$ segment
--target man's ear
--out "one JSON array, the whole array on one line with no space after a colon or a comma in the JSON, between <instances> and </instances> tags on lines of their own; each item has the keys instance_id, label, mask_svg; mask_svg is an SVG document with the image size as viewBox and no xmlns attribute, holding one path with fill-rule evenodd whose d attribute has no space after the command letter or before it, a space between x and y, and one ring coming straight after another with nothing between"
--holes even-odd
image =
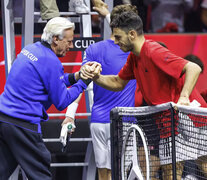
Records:
<instances>
[{"instance_id":1,"label":"man's ear","mask_svg":"<svg viewBox=\"0 0 207 180\"><path fill-rule=\"evenodd\" d=\"M59 40L58 36L53 36L53 43L56 44L57 44L57 43Z\"/></svg>"},{"instance_id":2,"label":"man's ear","mask_svg":"<svg viewBox=\"0 0 207 180\"><path fill-rule=\"evenodd\" d=\"M128 32L128 36L131 41L133 41L135 39L136 35L136 34L135 30L131 30Z\"/></svg>"}]
</instances>

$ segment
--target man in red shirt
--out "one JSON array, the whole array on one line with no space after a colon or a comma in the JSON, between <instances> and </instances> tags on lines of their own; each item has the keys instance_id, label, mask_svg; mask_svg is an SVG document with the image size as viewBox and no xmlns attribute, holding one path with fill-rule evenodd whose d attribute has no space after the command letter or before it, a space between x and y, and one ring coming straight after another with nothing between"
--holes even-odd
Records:
<instances>
[{"instance_id":1,"label":"man in red shirt","mask_svg":"<svg viewBox=\"0 0 207 180\"><path fill-rule=\"evenodd\" d=\"M207 104L198 92L194 87L201 71L201 69L198 65L175 55L165 48L156 42L151 40L145 40L143 32L143 25L142 21L138 15L132 12L124 12L117 15L112 21L110 25L115 39L115 44L119 45L121 50L125 52L131 51L126 63L119 73L116 75L101 75L99 69L102 69L98 65L96 69L93 73L90 67L92 63L87 67L82 70L82 75L86 78L92 78L95 83L109 90L116 91L122 91L130 79L136 79L142 95L148 105L156 105L168 102L174 102L180 105L190 105L190 101L196 100L200 103L202 107L207 107ZM177 165L177 172L182 172L182 164ZM163 176L163 180L170 180L173 176ZM170 132L160 137L162 138L166 138L170 136ZM182 173L177 173L177 180L180 180ZM164 168L165 171L168 168Z\"/></svg>"},{"instance_id":2,"label":"man in red shirt","mask_svg":"<svg viewBox=\"0 0 207 180\"><path fill-rule=\"evenodd\" d=\"M189 105L192 100L196 99L200 103L202 107L207 107L205 102L194 87L201 70L201 68L196 64L188 61L171 53L169 50L163 47L156 42L151 40L145 40L143 32L143 26L140 17L131 12L124 12L111 22L111 26L115 37L115 43L119 45L124 52L132 51L129 56L127 62L118 75L114 75L106 76L98 74L88 74L89 68L83 69L82 72L87 78L94 78L94 82L107 89L114 91L121 91L130 79L136 79L145 100L149 105L155 105L171 101L184 105Z\"/></svg>"}]
</instances>

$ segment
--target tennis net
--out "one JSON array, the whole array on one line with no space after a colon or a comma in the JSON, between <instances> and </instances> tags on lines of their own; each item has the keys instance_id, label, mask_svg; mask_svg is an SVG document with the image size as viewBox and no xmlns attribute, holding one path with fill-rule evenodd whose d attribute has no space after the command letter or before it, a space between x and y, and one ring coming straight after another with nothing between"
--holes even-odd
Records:
<instances>
[{"instance_id":1,"label":"tennis net","mask_svg":"<svg viewBox=\"0 0 207 180\"><path fill-rule=\"evenodd\" d=\"M135 107L136 108L128 107L117 107L111 110L111 135L112 169L112 179L116 180L129 179L130 170L136 165L134 153L136 148L138 165L142 172L144 179L146 178L146 160L145 156L149 156L150 166L150 179L154 180L159 179L167 180L174 179L180 180L183 178L194 177L200 180L207 179L207 109L198 107L186 106L177 106L174 108L175 104L171 102L155 106ZM138 125L143 131L148 149L147 148L148 154L144 153L143 148L143 142L139 132L137 131L128 131L134 125Z\"/></svg>"}]
</instances>

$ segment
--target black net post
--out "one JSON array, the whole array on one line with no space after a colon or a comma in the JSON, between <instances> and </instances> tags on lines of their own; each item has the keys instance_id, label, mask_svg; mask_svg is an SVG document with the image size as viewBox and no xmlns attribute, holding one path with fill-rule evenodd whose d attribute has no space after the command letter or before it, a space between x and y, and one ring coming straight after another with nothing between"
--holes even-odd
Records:
<instances>
[{"instance_id":1,"label":"black net post","mask_svg":"<svg viewBox=\"0 0 207 180\"><path fill-rule=\"evenodd\" d=\"M111 127L110 125L111 139L111 166L112 180L121 180L120 165L121 162L118 161L120 161L120 157L119 153L121 151L117 148L119 148L119 140L118 131L117 133L119 127L117 126L117 122L120 116L119 117L118 110L115 108L113 108L110 113L110 119ZM118 162L120 163L117 163Z\"/></svg>"},{"instance_id":2,"label":"black net post","mask_svg":"<svg viewBox=\"0 0 207 180\"><path fill-rule=\"evenodd\" d=\"M171 128L172 144L172 168L173 176L173 180L176 180L176 154L175 139L175 117L174 119L175 115L175 114L173 106L171 104L170 112L171 110Z\"/></svg>"}]
</instances>

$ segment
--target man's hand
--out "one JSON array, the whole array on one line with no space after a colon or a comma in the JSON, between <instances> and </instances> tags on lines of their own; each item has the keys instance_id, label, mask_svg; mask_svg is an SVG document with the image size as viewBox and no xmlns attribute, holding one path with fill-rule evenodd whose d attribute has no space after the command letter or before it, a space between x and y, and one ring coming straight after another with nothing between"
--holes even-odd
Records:
<instances>
[{"instance_id":1,"label":"man's hand","mask_svg":"<svg viewBox=\"0 0 207 180\"><path fill-rule=\"evenodd\" d=\"M82 66L80 70L81 74L80 73L80 78L85 79L92 79L97 76L100 75L101 71L102 71L101 64L96 62L88 62Z\"/></svg>"},{"instance_id":2,"label":"man's hand","mask_svg":"<svg viewBox=\"0 0 207 180\"><path fill-rule=\"evenodd\" d=\"M103 7L101 6L108 8L108 5L101 0L92 0L94 6L97 7Z\"/></svg>"},{"instance_id":3,"label":"man's hand","mask_svg":"<svg viewBox=\"0 0 207 180\"><path fill-rule=\"evenodd\" d=\"M74 119L70 118L71 117L66 117L62 124L62 126L60 136L60 141L62 144L64 149L65 145L66 146L68 140L68 136L69 138L74 131L75 129ZM69 136L68 134L69 132Z\"/></svg>"},{"instance_id":4,"label":"man's hand","mask_svg":"<svg viewBox=\"0 0 207 180\"><path fill-rule=\"evenodd\" d=\"M190 101L188 97L183 97L181 96L178 101L177 104L178 105L185 105L189 106L190 105Z\"/></svg>"},{"instance_id":5,"label":"man's hand","mask_svg":"<svg viewBox=\"0 0 207 180\"><path fill-rule=\"evenodd\" d=\"M65 124L70 123L74 125L74 127L75 127L74 119L70 117L66 117L62 123L61 126L63 126ZM73 128L72 129L70 133L71 135L75 130L75 128Z\"/></svg>"},{"instance_id":6,"label":"man's hand","mask_svg":"<svg viewBox=\"0 0 207 180\"><path fill-rule=\"evenodd\" d=\"M109 10L107 10L109 9L104 6L97 7L95 6L94 5L93 10L94 10L98 12L99 14L100 15L104 17L105 17L109 14L110 14Z\"/></svg>"}]
</instances>

